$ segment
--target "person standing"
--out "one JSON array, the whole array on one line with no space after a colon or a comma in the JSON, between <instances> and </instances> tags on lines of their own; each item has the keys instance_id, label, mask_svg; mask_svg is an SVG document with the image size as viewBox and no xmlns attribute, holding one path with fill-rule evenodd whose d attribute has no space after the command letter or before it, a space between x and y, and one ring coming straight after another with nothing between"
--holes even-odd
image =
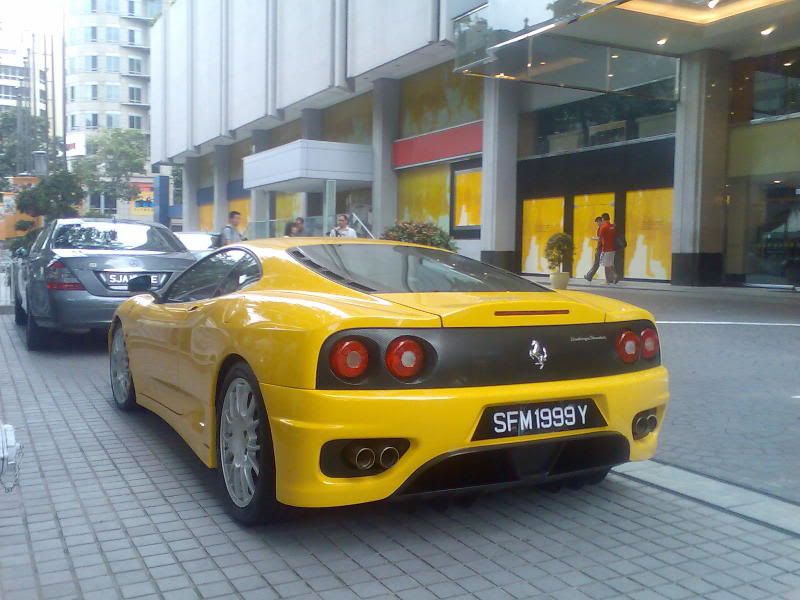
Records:
<instances>
[{"instance_id":1,"label":"person standing","mask_svg":"<svg viewBox=\"0 0 800 600\"><path fill-rule=\"evenodd\" d=\"M606 283L611 284L618 283L618 276L615 269L615 260L617 245L617 234L615 226L611 223L609 214L604 212L601 216L602 222L598 231L598 235L601 249L600 262L605 271Z\"/></svg>"},{"instance_id":2,"label":"person standing","mask_svg":"<svg viewBox=\"0 0 800 600\"><path fill-rule=\"evenodd\" d=\"M335 237L356 238L357 236L356 231L349 226L349 217L345 214L339 214L337 217L337 226L328 233L329 237Z\"/></svg>"},{"instance_id":3,"label":"person standing","mask_svg":"<svg viewBox=\"0 0 800 600\"><path fill-rule=\"evenodd\" d=\"M230 211L228 219L228 224L224 226L220 234L220 242L222 246L225 246L246 240L246 238L240 233L239 228L241 221L241 213L237 211Z\"/></svg>"},{"instance_id":4,"label":"person standing","mask_svg":"<svg viewBox=\"0 0 800 600\"><path fill-rule=\"evenodd\" d=\"M591 240L596 241L596 245L593 264L589 271L585 275L584 277L590 284L600 266L601 248L601 244L599 234L599 229L603 222L602 216L599 216L594 219L596 230L596 234Z\"/></svg>"},{"instance_id":5,"label":"person standing","mask_svg":"<svg viewBox=\"0 0 800 600\"><path fill-rule=\"evenodd\" d=\"M292 235L296 237L302 237L305 233L304 217L297 217L295 221L296 232Z\"/></svg>"}]
</instances>

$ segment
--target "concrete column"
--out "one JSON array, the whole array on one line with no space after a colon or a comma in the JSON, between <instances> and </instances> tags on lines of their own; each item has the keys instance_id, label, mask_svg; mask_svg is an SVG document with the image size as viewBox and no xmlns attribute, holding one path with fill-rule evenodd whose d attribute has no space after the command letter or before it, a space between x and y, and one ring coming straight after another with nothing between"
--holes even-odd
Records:
<instances>
[{"instance_id":1,"label":"concrete column","mask_svg":"<svg viewBox=\"0 0 800 600\"><path fill-rule=\"evenodd\" d=\"M185 159L183 167L182 213L183 231L197 231L199 228L199 215L197 202L199 187L199 159L195 157L189 157Z\"/></svg>"},{"instance_id":2,"label":"concrete column","mask_svg":"<svg viewBox=\"0 0 800 600\"><path fill-rule=\"evenodd\" d=\"M516 249L516 225L517 203L516 181L517 175L517 139L520 90L517 83L493 79L484 79L483 114L482 202L481 211L481 260L514 271L520 271L520 266Z\"/></svg>"},{"instance_id":3,"label":"concrete column","mask_svg":"<svg viewBox=\"0 0 800 600\"><path fill-rule=\"evenodd\" d=\"M678 285L708 285L721 284L723 277L723 249L725 233L725 191L728 127L729 87L729 58L724 52L705 50L681 57L681 95L677 113L672 243L672 283Z\"/></svg>"},{"instance_id":4,"label":"concrete column","mask_svg":"<svg viewBox=\"0 0 800 600\"><path fill-rule=\"evenodd\" d=\"M214 206L213 210L215 231L219 231L227 224L228 218L228 203L227 190L229 175L229 147L219 145L214 147L213 162L213 172Z\"/></svg>"},{"instance_id":5,"label":"concrete column","mask_svg":"<svg viewBox=\"0 0 800 600\"><path fill-rule=\"evenodd\" d=\"M322 111L318 109L310 109L306 108L301 110L301 135L302 139L319 140L323 139L322 115Z\"/></svg>"},{"instance_id":6,"label":"concrete column","mask_svg":"<svg viewBox=\"0 0 800 600\"><path fill-rule=\"evenodd\" d=\"M392 79L378 79L373 82L372 144L373 150L373 175L372 194L373 234L379 238L384 230L395 223L397 216L397 176L392 166L392 146L394 141L400 137L400 81Z\"/></svg>"},{"instance_id":7,"label":"concrete column","mask_svg":"<svg viewBox=\"0 0 800 600\"><path fill-rule=\"evenodd\" d=\"M258 239L268 237L268 222L270 218L270 199L272 192L268 192L259 190L251 190L250 207L250 219L253 224L248 233L249 239ZM253 152L256 153L268 150L269 140L269 130L255 130L252 132Z\"/></svg>"}]
</instances>

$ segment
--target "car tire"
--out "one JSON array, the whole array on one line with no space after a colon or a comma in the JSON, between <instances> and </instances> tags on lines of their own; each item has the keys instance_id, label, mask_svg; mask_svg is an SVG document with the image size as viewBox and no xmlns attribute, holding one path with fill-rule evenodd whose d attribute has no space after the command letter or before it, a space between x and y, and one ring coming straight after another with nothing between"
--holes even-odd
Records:
<instances>
[{"instance_id":1,"label":"car tire","mask_svg":"<svg viewBox=\"0 0 800 600\"><path fill-rule=\"evenodd\" d=\"M225 508L229 515L237 521L248 526L274 522L284 516L286 508L276 500L276 474L272 441L265 405L256 378L246 362L238 362L225 372L217 399L217 477Z\"/></svg>"},{"instance_id":2,"label":"car tire","mask_svg":"<svg viewBox=\"0 0 800 600\"><path fill-rule=\"evenodd\" d=\"M116 325L114 329L109 357L109 371L113 397L115 406L121 411L129 412L137 408L135 390L130 367L127 349L125 342L123 329L121 325Z\"/></svg>"},{"instance_id":3,"label":"car tire","mask_svg":"<svg viewBox=\"0 0 800 600\"><path fill-rule=\"evenodd\" d=\"M27 320L27 316L18 297L15 297L14 302L14 320L16 325L25 325Z\"/></svg>"},{"instance_id":4,"label":"car tire","mask_svg":"<svg viewBox=\"0 0 800 600\"><path fill-rule=\"evenodd\" d=\"M27 314L25 336L26 347L28 351L38 351L44 349L47 345L46 331L38 325L32 314Z\"/></svg>"}]
</instances>

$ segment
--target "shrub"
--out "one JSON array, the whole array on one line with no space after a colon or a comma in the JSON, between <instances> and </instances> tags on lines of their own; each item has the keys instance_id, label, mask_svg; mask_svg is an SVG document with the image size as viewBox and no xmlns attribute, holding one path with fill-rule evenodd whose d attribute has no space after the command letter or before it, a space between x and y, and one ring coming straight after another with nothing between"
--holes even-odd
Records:
<instances>
[{"instance_id":1,"label":"shrub","mask_svg":"<svg viewBox=\"0 0 800 600\"><path fill-rule=\"evenodd\" d=\"M398 222L393 226L386 229L382 235L382 239L406 242L435 247L456 251L457 247L452 237L442 229L431 223L405 221Z\"/></svg>"},{"instance_id":2,"label":"shrub","mask_svg":"<svg viewBox=\"0 0 800 600\"><path fill-rule=\"evenodd\" d=\"M548 262L551 271L557 271L561 270L568 257L572 257L574 250L573 242L571 237L564 233L555 233L548 239L545 250L545 257Z\"/></svg>"}]
</instances>

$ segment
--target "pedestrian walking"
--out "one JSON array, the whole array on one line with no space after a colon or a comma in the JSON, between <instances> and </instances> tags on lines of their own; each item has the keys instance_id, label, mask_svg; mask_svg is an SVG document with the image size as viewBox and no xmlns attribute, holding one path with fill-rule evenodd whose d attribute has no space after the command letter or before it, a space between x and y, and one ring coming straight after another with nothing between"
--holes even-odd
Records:
<instances>
[{"instance_id":1,"label":"pedestrian walking","mask_svg":"<svg viewBox=\"0 0 800 600\"><path fill-rule=\"evenodd\" d=\"M585 275L584 277L590 284L600 266L601 255L602 249L599 235L599 231L603 221L602 217L599 216L594 219L596 230L596 235L591 239L596 242L593 265Z\"/></svg>"},{"instance_id":2,"label":"pedestrian walking","mask_svg":"<svg viewBox=\"0 0 800 600\"><path fill-rule=\"evenodd\" d=\"M598 230L598 234L601 249L600 262L605 271L606 283L611 284L618 283L618 277L615 267L615 260L617 245L617 233L615 225L611 223L610 216L608 213L601 214L602 222Z\"/></svg>"},{"instance_id":3,"label":"pedestrian walking","mask_svg":"<svg viewBox=\"0 0 800 600\"><path fill-rule=\"evenodd\" d=\"M220 234L220 242L221 246L225 246L247 240L239 231L239 227L241 222L241 213L237 211L230 211L228 219L228 224L224 226Z\"/></svg>"},{"instance_id":4,"label":"pedestrian walking","mask_svg":"<svg viewBox=\"0 0 800 600\"><path fill-rule=\"evenodd\" d=\"M357 236L356 231L349 226L349 216L346 214L339 214L337 217L337 226L328 233L329 237L335 237L356 238Z\"/></svg>"}]
</instances>

